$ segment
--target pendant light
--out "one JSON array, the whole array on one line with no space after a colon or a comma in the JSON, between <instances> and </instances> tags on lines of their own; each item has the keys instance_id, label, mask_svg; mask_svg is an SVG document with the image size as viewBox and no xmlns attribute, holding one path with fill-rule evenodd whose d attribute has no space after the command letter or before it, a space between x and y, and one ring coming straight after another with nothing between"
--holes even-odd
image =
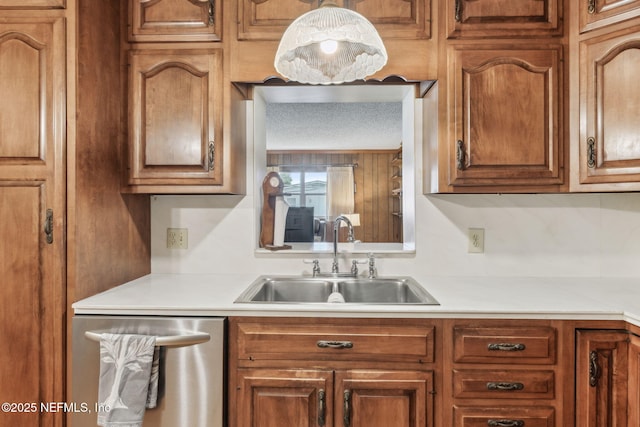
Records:
<instances>
[{"instance_id":1,"label":"pendant light","mask_svg":"<svg viewBox=\"0 0 640 427\"><path fill-rule=\"evenodd\" d=\"M322 2L320 7L299 16L284 32L276 54L274 65L279 73L290 80L310 84L337 84L362 79L380 70L387 63L387 52L381 39L373 25L365 18L357 12L337 6L334 2Z\"/></svg>"}]
</instances>

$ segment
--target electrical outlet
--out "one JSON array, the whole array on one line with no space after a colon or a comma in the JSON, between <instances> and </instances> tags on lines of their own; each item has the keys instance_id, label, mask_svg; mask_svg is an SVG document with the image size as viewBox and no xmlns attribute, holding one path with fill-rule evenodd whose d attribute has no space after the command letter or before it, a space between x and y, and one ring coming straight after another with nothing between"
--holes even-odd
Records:
<instances>
[{"instance_id":1,"label":"electrical outlet","mask_svg":"<svg viewBox=\"0 0 640 427\"><path fill-rule=\"evenodd\" d=\"M468 253L484 253L484 228L468 228Z\"/></svg>"},{"instance_id":2,"label":"electrical outlet","mask_svg":"<svg viewBox=\"0 0 640 427\"><path fill-rule=\"evenodd\" d=\"M188 249L188 228L167 228L167 249Z\"/></svg>"}]
</instances>

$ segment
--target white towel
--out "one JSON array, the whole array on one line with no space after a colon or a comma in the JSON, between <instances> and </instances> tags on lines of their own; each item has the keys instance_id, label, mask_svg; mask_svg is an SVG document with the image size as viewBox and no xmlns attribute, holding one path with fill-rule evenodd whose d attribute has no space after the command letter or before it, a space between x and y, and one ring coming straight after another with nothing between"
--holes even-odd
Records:
<instances>
[{"instance_id":1,"label":"white towel","mask_svg":"<svg viewBox=\"0 0 640 427\"><path fill-rule=\"evenodd\" d=\"M98 397L100 408L97 425L105 427L141 427L151 383L151 375L154 358L156 337L143 335L117 334L102 334L100 344L100 379Z\"/></svg>"}]
</instances>

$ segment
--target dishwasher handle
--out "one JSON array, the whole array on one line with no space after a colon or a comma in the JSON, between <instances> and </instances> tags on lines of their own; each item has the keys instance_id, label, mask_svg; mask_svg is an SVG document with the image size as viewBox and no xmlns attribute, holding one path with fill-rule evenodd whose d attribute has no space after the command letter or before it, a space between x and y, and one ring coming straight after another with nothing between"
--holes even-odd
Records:
<instances>
[{"instance_id":1,"label":"dishwasher handle","mask_svg":"<svg viewBox=\"0 0 640 427\"><path fill-rule=\"evenodd\" d=\"M197 332L195 333L180 335L162 336L158 336L156 340L156 346L176 347L196 345L210 341L211 337L208 333ZM84 335L88 339L100 343L102 332L86 331Z\"/></svg>"}]
</instances>

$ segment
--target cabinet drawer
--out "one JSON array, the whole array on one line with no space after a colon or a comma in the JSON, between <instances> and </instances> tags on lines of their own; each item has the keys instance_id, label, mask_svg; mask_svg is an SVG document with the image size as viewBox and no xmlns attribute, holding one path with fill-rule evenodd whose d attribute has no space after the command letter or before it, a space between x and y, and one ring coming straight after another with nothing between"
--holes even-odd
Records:
<instances>
[{"instance_id":1,"label":"cabinet drawer","mask_svg":"<svg viewBox=\"0 0 640 427\"><path fill-rule=\"evenodd\" d=\"M514 370L454 370L453 380L454 398L488 398L523 399L554 399L554 371Z\"/></svg>"},{"instance_id":2,"label":"cabinet drawer","mask_svg":"<svg viewBox=\"0 0 640 427\"><path fill-rule=\"evenodd\" d=\"M389 362L397 361L429 363L434 361L434 326L360 326L329 324L316 324L312 325L290 324L238 323L238 358L247 360L287 360L291 359L306 360L367 360L374 359Z\"/></svg>"},{"instance_id":3,"label":"cabinet drawer","mask_svg":"<svg viewBox=\"0 0 640 427\"><path fill-rule=\"evenodd\" d=\"M454 361L460 363L489 363L554 364L556 357L556 330L551 327L522 327L500 328L470 327L454 327Z\"/></svg>"},{"instance_id":4,"label":"cabinet drawer","mask_svg":"<svg viewBox=\"0 0 640 427\"><path fill-rule=\"evenodd\" d=\"M547 407L525 407L491 408L463 407L455 406L454 409L454 427L551 427L555 426L554 420L555 416L554 409Z\"/></svg>"}]
</instances>

